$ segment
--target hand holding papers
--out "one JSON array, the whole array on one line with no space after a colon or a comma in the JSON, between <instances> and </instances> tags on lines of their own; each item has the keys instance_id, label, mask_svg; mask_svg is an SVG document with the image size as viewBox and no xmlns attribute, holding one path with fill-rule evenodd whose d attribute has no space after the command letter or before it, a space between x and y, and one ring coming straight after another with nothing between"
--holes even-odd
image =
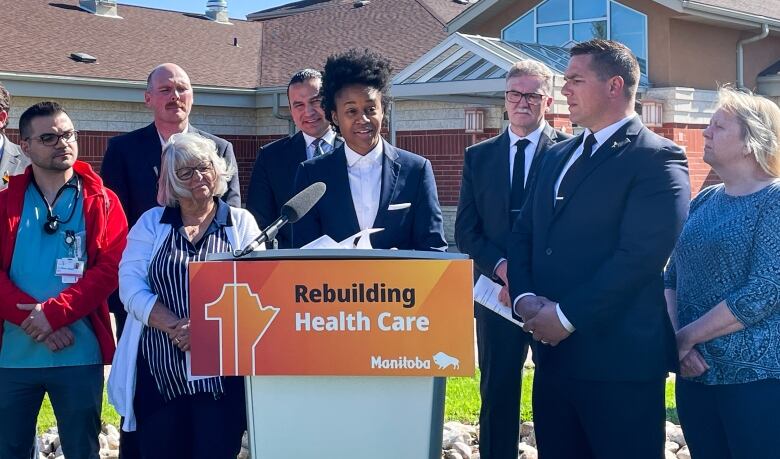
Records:
<instances>
[{"instance_id":1,"label":"hand holding papers","mask_svg":"<svg viewBox=\"0 0 780 459\"><path fill-rule=\"evenodd\" d=\"M501 304L498 298L499 293L502 287L498 284L481 274L474 287L474 300L483 306L489 309L517 325L522 327L523 323L516 320L512 317L511 309Z\"/></svg>"}]
</instances>

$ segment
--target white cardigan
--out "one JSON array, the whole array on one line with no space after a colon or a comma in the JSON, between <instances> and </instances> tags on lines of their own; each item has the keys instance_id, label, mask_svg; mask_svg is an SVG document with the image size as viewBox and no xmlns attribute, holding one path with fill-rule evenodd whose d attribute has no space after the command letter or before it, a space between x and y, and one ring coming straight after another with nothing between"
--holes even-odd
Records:
<instances>
[{"instance_id":1,"label":"white cardigan","mask_svg":"<svg viewBox=\"0 0 780 459\"><path fill-rule=\"evenodd\" d=\"M119 267L119 295L128 314L113 360L107 388L109 401L124 418L122 428L126 431L136 431L136 425L133 404L135 390L137 354L141 335L144 326L148 326L148 318L158 297L151 289L148 276L150 262L172 230L172 225L159 223L165 207L155 207L144 213L129 232L126 246ZM253 216L245 209L230 207L230 213L233 226L226 228L227 238L233 250L241 249L246 246L259 235L260 231Z\"/></svg>"}]
</instances>

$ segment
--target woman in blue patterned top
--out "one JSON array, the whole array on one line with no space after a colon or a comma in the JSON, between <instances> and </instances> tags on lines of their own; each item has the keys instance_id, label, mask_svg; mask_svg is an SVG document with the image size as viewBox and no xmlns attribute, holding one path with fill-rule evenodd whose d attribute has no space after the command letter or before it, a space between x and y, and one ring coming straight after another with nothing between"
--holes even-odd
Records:
<instances>
[{"instance_id":1,"label":"woman in blue patterned top","mask_svg":"<svg viewBox=\"0 0 780 459\"><path fill-rule=\"evenodd\" d=\"M666 296L669 313L677 333L680 368L677 384L677 410L693 459L742 458L758 459L780 457L780 180L780 108L768 99L726 88L720 90L718 106L704 134L704 159L724 182L703 190L692 202L689 216L666 271Z\"/></svg>"}]
</instances>

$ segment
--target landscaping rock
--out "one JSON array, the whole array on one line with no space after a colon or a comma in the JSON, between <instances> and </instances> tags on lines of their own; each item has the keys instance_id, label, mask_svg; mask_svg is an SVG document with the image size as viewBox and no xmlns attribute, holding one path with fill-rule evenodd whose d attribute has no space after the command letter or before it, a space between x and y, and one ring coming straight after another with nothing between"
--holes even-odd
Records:
<instances>
[{"instance_id":1,"label":"landscaping rock","mask_svg":"<svg viewBox=\"0 0 780 459\"><path fill-rule=\"evenodd\" d=\"M679 452L680 446L678 443L671 441L667 441L665 444L665 450L675 453Z\"/></svg>"},{"instance_id":2,"label":"landscaping rock","mask_svg":"<svg viewBox=\"0 0 780 459\"><path fill-rule=\"evenodd\" d=\"M451 450L446 450L444 454L444 459L463 459L463 458L456 450L450 449Z\"/></svg>"},{"instance_id":3,"label":"landscaping rock","mask_svg":"<svg viewBox=\"0 0 780 459\"><path fill-rule=\"evenodd\" d=\"M520 426L520 437L526 437L530 435L534 432L534 423L529 421L525 422L523 422Z\"/></svg>"},{"instance_id":4,"label":"landscaping rock","mask_svg":"<svg viewBox=\"0 0 780 459\"><path fill-rule=\"evenodd\" d=\"M453 445L453 450L457 451L463 459L472 459L472 449L467 443L463 442L455 442Z\"/></svg>"},{"instance_id":5,"label":"landscaping rock","mask_svg":"<svg viewBox=\"0 0 780 459\"><path fill-rule=\"evenodd\" d=\"M538 454L536 448L524 442L520 442L518 446L519 454L519 459L538 459Z\"/></svg>"},{"instance_id":6,"label":"landscaping rock","mask_svg":"<svg viewBox=\"0 0 780 459\"><path fill-rule=\"evenodd\" d=\"M664 459L677 459L677 455L669 450L665 450L664 453Z\"/></svg>"},{"instance_id":7,"label":"landscaping rock","mask_svg":"<svg viewBox=\"0 0 780 459\"><path fill-rule=\"evenodd\" d=\"M535 435L535 431L531 429L531 432L526 436L522 438L522 441L535 448L537 447L537 445Z\"/></svg>"},{"instance_id":8,"label":"landscaping rock","mask_svg":"<svg viewBox=\"0 0 780 459\"><path fill-rule=\"evenodd\" d=\"M667 441L675 442L681 447L686 446L686 442L681 427L667 421L666 426L666 435Z\"/></svg>"},{"instance_id":9,"label":"landscaping rock","mask_svg":"<svg viewBox=\"0 0 780 459\"><path fill-rule=\"evenodd\" d=\"M676 458L679 459L691 459L691 456L689 450L687 446L683 446L678 452Z\"/></svg>"},{"instance_id":10,"label":"landscaping rock","mask_svg":"<svg viewBox=\"0 0 780 459\"><path fill-rule=\"evenodd\" d=\"M449 450L453 448L454 443L459 442L470 444L472 439L471 434L464 428L463 424L451 421L444 424L442 443L442 449Z\"/></svg>"}]
</instances>

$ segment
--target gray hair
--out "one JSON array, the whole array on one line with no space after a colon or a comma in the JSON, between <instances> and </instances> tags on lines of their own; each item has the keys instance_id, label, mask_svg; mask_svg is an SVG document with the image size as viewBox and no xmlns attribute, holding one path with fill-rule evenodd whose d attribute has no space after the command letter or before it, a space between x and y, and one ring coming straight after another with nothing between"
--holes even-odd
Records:
<instances>
[{"instance_id":1,"label":"gray hair","mask_svg":"<svg viewBox=\"0 0 780 459\"><path fill-rule=\"evenodd\" d=\"M236 170L235 165L229 163L223 158L218 155L215 142L196 133L181 133L172 135L163 147L160 176L158 186L157 200L160 205L170 207L176 207L181 199L191 199L192 195L185 185L176 175L176 170L182 167L191 166L203 162L211 162L215 172L215 185L214 196L219 197L225 194L228 188L228 182Z\"/></svg>"},{"instance_id":2,"label":"gray hair","mask_svg":"<svg viewBox=\"0 0 780 459\"><path fill-rule=\"evenodd\" d=\"M512 65L507 74L506 79L507 80L514 77L527 76L539 77L542 81L542 88L548 96L552 96L553 90L553 73L545 64L531 59L528 59L519 61Z\"/></svg>"},{"instance_id":3,"label":"gray hair","mask_svg":"<svg viewBox=\"0 0 780 459\"><path fill-rule=\"evenodd\" d=\"M743 138L748 150L755 158L757 162L766 173L774 177L780 177L780 107L770 100L745 90L736 90L730 87L719 88L717 109L721 109L736 117L742 129Z\"/></svg>"}]
</instances>

